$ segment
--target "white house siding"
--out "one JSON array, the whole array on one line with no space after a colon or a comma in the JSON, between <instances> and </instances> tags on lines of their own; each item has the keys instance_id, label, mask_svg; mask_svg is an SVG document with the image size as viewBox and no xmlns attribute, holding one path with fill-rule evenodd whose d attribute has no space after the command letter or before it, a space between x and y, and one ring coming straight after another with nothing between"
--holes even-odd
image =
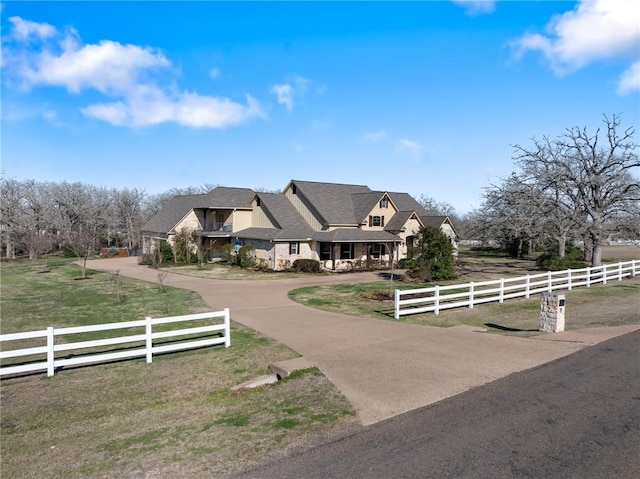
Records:
<instances>
[{"instance_id":1,"label":"white house siding","mask_svg":"<svg viewBox=\"0 0 640 479\"><path fill-rule=\"evenodd\" d=\"M273 257L275 244L269 241L254 240L248 239L243 241L244 245L249 245L255 247L254 251L255 257L267 261L269 268L274 268L274 262Z\"/></svg>"},{"instance_id":2,"label":"white house siding","mask_svg":"<svg viewBox=\"0 0 640 479\"><path fill-rule=\"evenodd\" d=\"M291 255L289 253L289 242L283 242L281 243L275 243L276 260L274 269L279 270L285 269L292 266L295 260L300 259L318 259L317 253L312 249L312 245L308 242L299 242L299 254Z\"/></svg>"},{"instance_id":3,"label":"white house siding","mask_svg":"<svg viewBox=\"0 0 640 479\"><path fill-rule=\"evenodd\" d=\"M318 259L318 255L312 248L311 244L307 242L299 242L300 251L298 255L289 255L289 242L276 242L247 239L242 242L246 245L254 246L254 251L255 257L265 260L270 268L277 270L283 270L291 267L296 259Z\"/></svg>"},{"instance_id":4,"label":"white house siding","mask_svg":"<svg viewBox=\"0 0 640 479\"><path fill-rule=\"evenodd\" d=\"M203 229L203 225L202 225L198 216L192 209L174 228L174 232L178 232L185 229L190 232Z\"/></svg>"},{"instance_id":5,"label":"white house siding","mask_svg":"<svg viewBox=\"0 0 640 479\"><path fill-rule=\"evenodd\" d=\"M444 233L451 241L453 245L456 252L457 252L458 246L456 239L456 237L457 237L455 232L450 224L445 222L441 227L441 229Z\"/></svg>"},{"instance_id":6,"label":"white house siding","mask_svg":"<svg viewBox=\"0 0 640 479\"><path fill-rule=\"evenodd\" d=\"M243 230L252 226L252 210L234 210L232 216L233 228L233 232L239 231Z\"/></svg>"},{"instance_id":7,"label":"white house siding","mask_svg":"<svg viewBox=\"0 0 640 479\"><path fill-rule=\"evenodd\" d=\"M366 218L362 219L363 223L362 228L364 230L383 230L385 226L375 227L369 224L369 218L375 216L379 216L384 218L384 225L388 224L391 219L395 214L396 210L390 200L388 200L388 208L380 208L380 202L377 203L375 207L371 210Z\"/></svg>"},{"instance_id":8,"label":"white house siding","mask_svg":"<svg viewBox=\"0 0 640 479\"><path fill-rule=\"evenodd\" d=\"M313 229L318 231L323 229L323 225L320 221L309 208L301 199L297 194L294 195L290 186L284 193L287 198L299 212L305 220Z\"/></svg>"},{"instance_id":9,"label":"white house siding","mask_svg":"<svg viewBox=\"0 0 640 479\"><path fill-rule=\"evenodd\" d=\"M407 245L406 241L407 237L411 236L415 236L421 225L417 219L410 218L404 225L404 231L402 231L397 235L401 238L402 242L399 247L399 252L398 259L406 258L407 254Z\"/></svg>"},{"instance_id":10,"label":"white house siding","mask_svg":"<svg viewBox=\"0 0 640 479\"><path fill-rule=\"evenodd\" d=\"M252 205L253 206L252 219L252 226L256 227L265 228L272 228L276 227L271 221L261 206L257 206L255 199Z\"/></svg>"}]
</instances>

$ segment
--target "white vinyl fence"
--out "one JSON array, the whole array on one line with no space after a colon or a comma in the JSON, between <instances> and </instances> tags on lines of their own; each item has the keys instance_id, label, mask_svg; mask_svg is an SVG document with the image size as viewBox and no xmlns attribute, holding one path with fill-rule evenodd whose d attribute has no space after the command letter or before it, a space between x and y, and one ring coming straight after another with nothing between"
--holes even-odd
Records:
<instances>
[{"instance_id":1,"label":"white vinyl fence","mask_svg":"<svg viewBox=\"0 0 640 479\"><path fill-rule=\"evenodd\" d=\"M43 330L20 333L0 334L0 360L22 357L26 360L21 364L0 367L0 376L4 375L42 370L47 370L47 376L53 376L56 368L71 365L76 365L117 360L145 355L147 363L151 363L153 354L163 353L222 344L226 347L230 347L230 319L229 308L221 311L153 319L149 317L141 320L77 327L56 328L52 327ZM56 338L65 336L65 340L75 334L117 330L120 329L140 329L139 333L124 336L77 342L57 342ZM175 323L184 323L222 318L222 324L218 321L214 324L163 331L153 331L154 326ZM39 339L45 345L18 349L4 350L4 345L14 341ZM127 345L123 350L92 353L85 350L96 347ZM162 344L153 345L155 339L179 338ZM67 352L64 358L56 357L56 353ZM188 335L199 335L201 338L184 338ZM213 337L210 333L219 331L224 332ZM67 353L71 351L76 352L76 357ZM139 343L137 347L131 343ZM208 337L201 339L203 335Z\"/></svg>"},{"instance_id":2,"label":"white vinyl fence","mask_svg":"<svg viewBox=\"0 0 640 479\"><path fill-rule=\"evenodd\" d=\"M427 288L404 290L395 290L394 309L394 318L398 319L403 315L431 312L439 314L440 310L462 307L473 308L475 304L494 302L502 302L507 299L522 297L527 298L535 294L557 290L571 290L576 287L589 286L599 283L605 284L609 281L615 280L619 281L627 277L634 277L640 273L640 259L624 262L580 269L543 273L512 278L444 286L436 286Z\"/></svg>"}]
</instances>

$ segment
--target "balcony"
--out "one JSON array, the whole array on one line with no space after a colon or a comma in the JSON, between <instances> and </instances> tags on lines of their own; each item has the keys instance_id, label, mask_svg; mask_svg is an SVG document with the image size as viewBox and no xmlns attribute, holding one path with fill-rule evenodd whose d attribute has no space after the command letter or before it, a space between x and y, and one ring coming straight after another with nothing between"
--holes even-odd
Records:
<instances>
[{"instance_id":1,"label":"balcony","mask_svg":"<svg viewBox=\"0 0 640 479\"><path fill-rule=\"evenodd\" d=\"M206 231L221 232L232 232L233 230L233 226L231 223L215 222L213 224L207 225L211 228L207 228Z\"/></svg>"}]
</instances>

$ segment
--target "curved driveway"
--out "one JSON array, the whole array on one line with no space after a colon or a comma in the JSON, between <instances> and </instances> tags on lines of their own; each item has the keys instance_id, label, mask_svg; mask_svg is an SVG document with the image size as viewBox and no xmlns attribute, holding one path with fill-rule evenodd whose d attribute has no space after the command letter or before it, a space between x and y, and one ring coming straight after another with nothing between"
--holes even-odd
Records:
<instances>
[{"instance_id":1,"label":"curved driveway","mask_svg":"<svg viewBox=\"0 0 640 479\"><path fill-rule=\"evenodd\" d=\"M483 333L471 327L438 328L331 313L306 307L288 299L287 292L295 287L332 282L361 282L379 280L378 276L371 273L358 273L351 276L328 276L278 280L214 280L169 273L166 285L197 291L214 310L230 307L231 319L289 346L319 368L352 403L362 424L367 425L430 404L516 372L528 369L561 357L598 342L638 329L640 325L610 328L601 328L542 335L534 338L519 338ZM88 267L100 270L119 270L121 275L156 283L156 271L137 264L137 258L93 260Z\"/></svg>"}]
</instances>

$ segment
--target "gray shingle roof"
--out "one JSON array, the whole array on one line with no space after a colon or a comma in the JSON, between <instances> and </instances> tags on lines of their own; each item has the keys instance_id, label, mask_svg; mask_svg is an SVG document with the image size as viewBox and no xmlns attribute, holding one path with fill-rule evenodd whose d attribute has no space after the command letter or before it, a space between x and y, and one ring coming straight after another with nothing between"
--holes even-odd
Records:
<instances>
[{"instance_id":1,"label":"gray shingle roof","mask_svg":"<svg viewBox=\"0 0 640 479\"><path fill-rule=\"evenodd\" d=\"M167 200L156 214L142 227L142 231L156 233L161 233L165 234L172 231L177 224L198 204L201 202L206 194L191 195L176 196Z\"/></svg>"},{"instance_id":2,"label":"gray shingle roof","mask_svg":"<svg viewBox=\"0 0 640 479\"><path fill-rule=\"evenodd\" d=\"M283 241L305 241L308 237L318 241L337 242L391 242L400 239L391 231L399 231L414 211L425 225L440 226L448 217L429 216L422 206L407 193L387 192L391 200L399 210L388 222L384 231L361 230L356 228L341 228L331 231L314 231L294 206L284 195L275 193L258 193L263 208L278 227L266 228L252 227L230 234L253 239ZM306 198L328 225L359 225L383 196L386 192L369 190L368 186L291 180L300 196ZM205 194L177 196L168 200L157 214L144 225L143 231L159 234L165 234L172 231L178 223L194 208L230 209L235 208L250 208L252 198L257 194L250 189L241 188L218 187Z\"/></svg>"},{"instance_id":3,"label":"gray shingle roof","mask_svg":"<svg viewBox=\"0 0 640 479\"><path fill-rule=\"evenodd\" d=\"M296 185L297 195L301 195L308 199L328 225L357 225L363 219L356 217L352 195L358 193L368 193L372 191L366 186L330 183L313 182L294 180L290 182Z\"/></svg>"},{"instance_id":4,"label":"gray shingle roof","mask_svg":"<svg viewBox=\"0 0 640 479\"><path fill-rule=\"evenodd\" d=\"M269 193L258 193L257 195L261 202L263 208L267 213L277 224L280 228L271 233L274 235L268 239L277 240L304 240L311 237L315 232L289 200L283 194ZM254 231L257 228L249 228ZM242 234L247 231L243 229Z\"/></svg>"},{"instance_id":5,"label":"gray shingle roof","mask_svg":"<svg viewBox=\"0 0 640 479\"><path fill-rule=\"evenodd\" d=\"M389 196L400 212L401 211L415 211L418 216L427 215L428 213L420 203L407 193L391 192L387 192Z\"/></svg>"},{"instance_id":6,"label":"gray shingle roof","mask_svg":"<svg viewBox=\"0 0 640 479\"><path fill-rule=\"evenodd\" d=\"M394 215L388 223L384 227L385 231L401 231L401 230L405 224L409 219L414 212L412 211L399 211Z\"/></svg>"},{"instance_id":7,"label":"gray shingle roof","mask_svg":"<svg viewBox=\"0 0 640 479\"><path fill-rule=\"evenodd\" d=\"M373 231L367 230L362 230L354 228L342 228L331 231L316 232L313 237L316 241L331 242L389 242L400 241L399 237L386 231L381 231L377 230Z\"/></svg>"},{"instance_id":8,"label":"gray shingle roof","mask_svg":"<svg viewBox=\"0 0 640 479\"><path fill-rule=\"evenodd\" d=\"M363 222L367 217L371 211L378 203L384 195L384 192L374 191L376 192L358 193L351 194L355 217L354 219L359 223Z\"/></svg>"},{"instance_id":9,"label":"gray shingle roof","mask_svg":"<svg viewBox=\"0 0 640 479\"><path fill-rule=\"evenodd\" d=\"M167 200L158 212L143 227L141 231L157 233L166 233L171 232L180 221L194 208L215 208L222 209L245 208L250 208L250 202L254 194L253 190L245 188L223 187L217 187L206 194L184 195L176 196Z\"/></svg>"},{"instance_id":10,"label":"gray shingle roof","mask_svg":"<svg viewBox=\"0 0 640 479\"><path fill-rule=\"evenodd\" d=\"M205 203L196 205L193 207L203 207L223 209L242 208L250 208L250 202L255 193L253 190L246 188L224 187L217 187L204 195Z\"/></svg>"}]
</instances>

